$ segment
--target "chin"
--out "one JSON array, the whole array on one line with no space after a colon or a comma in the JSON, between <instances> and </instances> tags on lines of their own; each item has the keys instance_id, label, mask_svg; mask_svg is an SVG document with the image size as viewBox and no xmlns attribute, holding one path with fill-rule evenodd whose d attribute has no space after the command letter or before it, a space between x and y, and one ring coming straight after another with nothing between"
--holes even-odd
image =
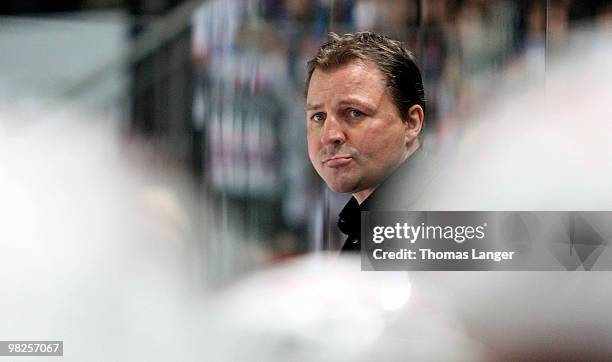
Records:
<instances>
[{"instance_id":1,"label":"chin","mask_svg":"<svg viewBox=\"0 0 612 362\"><path fill-rule=\"evenodd\" d=\"M335 192L338 193L351 193L353 192L352 189L348 188L341 188L331 187L330 185L330 189Z\"/></svg>"},{"instance_id":2,"label":"chin","mask_svg":"<svg viewBox=\"0 0 612 362\"><path fill-rule=\"evenodd\" d=\"M322 177L325 182L330 189L335 192L342 193L352 193L360 191L361 187L360 187L364 180L360 176L354 172L347 172L343 170L344 172L327 173L324 175L328 177Z\"/></svg>"},{"instance_id":3,"label":"chin","mask_svg":"<svg viewBox=\"0 0 612 362\"><path fill-rule=\"evenodd\" d=\"M353 184L327 182L328 187L333 191L339 193L353 193L357 191L355 185Z\"/></svg>"}]
</instances>

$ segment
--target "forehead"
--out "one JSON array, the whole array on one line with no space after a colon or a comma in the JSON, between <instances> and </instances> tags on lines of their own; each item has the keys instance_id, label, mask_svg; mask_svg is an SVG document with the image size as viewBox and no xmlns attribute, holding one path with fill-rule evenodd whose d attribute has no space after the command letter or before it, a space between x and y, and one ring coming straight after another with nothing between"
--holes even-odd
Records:
<instances>
[{"instance_id":1,"label":"forehead","mask_svg":"<svg viewBox=\"0 0 612 362\"><path fill-rule=\"evenodd\" d=\"M383 74L374 63L356 60L335 68L323 70L319 68L315 68L310 81L307 96L307 101L324 101L334 97L357 95L372 98L376 98L380 97L385 93L386 87L386 82Z\"/></svg>"}]
</instances>

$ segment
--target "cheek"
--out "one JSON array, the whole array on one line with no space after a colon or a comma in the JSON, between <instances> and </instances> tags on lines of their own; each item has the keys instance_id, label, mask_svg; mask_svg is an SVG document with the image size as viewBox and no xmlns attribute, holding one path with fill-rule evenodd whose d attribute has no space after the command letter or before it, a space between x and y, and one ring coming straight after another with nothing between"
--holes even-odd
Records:
<instances>
[{"instance_id":1,"label":"cheek","mask_svg":"<svg viewBox=\"0 0 612 362\"><path fill-rule=\"evenodd\" d=\"M367 133L368 136L364 138L361 142L360 152L362 156L372 162L375 162L377 166L383 167L385 162L388 160L395 159L401 152L404 146L404 138L400 130L386 130L383 132L379 129L377 130L373 130Z\"/></svg>"},{"instance_id":2,"label":"cheek","mask_svg":"<svg viewBox=\"0 0 612 362\"><path fill-rule=\"evenodd\" d=\"M313 164L313 166L317 167L318 162L318 155L321 148L320 143L316 141L314 137L309 134L307 138L307 142L308 154L310 159Z\"/></svg>"}]
</instances>

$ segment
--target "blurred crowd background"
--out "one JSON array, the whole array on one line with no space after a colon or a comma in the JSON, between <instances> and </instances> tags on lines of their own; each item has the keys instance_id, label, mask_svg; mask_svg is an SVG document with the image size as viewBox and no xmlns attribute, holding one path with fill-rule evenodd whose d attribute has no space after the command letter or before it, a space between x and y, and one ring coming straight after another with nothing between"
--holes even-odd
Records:
<instances>
[{"instance_id":1,"label":"blurred crowd background","mask_svg":"<svg viewBox=\"0 0 612 362\"><path fill-rule=\"evenodd\" d=\"M330 31L341 33L368 30L382 33L405 42L418 59L424 78L428 107L426 118L425 148L443 159L451 155L466 122L502 88L511 89L528 80L546 82L546 65L564 45L569 30L585 26L600 28L612 26L612 2L601 0L377 0L215 0L193 1L68 0L48 2L31 0L4 0L0 6L0 98L24 110L43 109L45 100L58 100L101 115L100 119L119 126L125 142L143 144L150 159L169 171L187 172L197 191L197 208L188 210L196 241L200 242L206 277L213 283L229 279L245 271L302 253L338 248L343 238L335 231L336 216L347 197L329 192L311 167L306 154L304 100L305 64Z\"/></svg>"}]
</instances>

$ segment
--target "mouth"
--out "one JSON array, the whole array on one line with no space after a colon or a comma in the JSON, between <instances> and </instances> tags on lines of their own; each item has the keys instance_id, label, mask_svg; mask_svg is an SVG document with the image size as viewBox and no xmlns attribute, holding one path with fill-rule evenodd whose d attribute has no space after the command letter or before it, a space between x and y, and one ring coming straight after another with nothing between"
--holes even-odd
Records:
<instances>
[{"instance_id":1,"label":"mouth","mask_svg":"<svg viewBox=\"0 0 612 362\"><path fill-rule=\"evenodd\" d=\"M326 166L332 168L336 168L344 166L348 164L352 161L352 157L347 155L345 156L340 155L342 156L336 156L329 158L326 159L322 162L324 166Z\"/></svg>"}]
</instances>

